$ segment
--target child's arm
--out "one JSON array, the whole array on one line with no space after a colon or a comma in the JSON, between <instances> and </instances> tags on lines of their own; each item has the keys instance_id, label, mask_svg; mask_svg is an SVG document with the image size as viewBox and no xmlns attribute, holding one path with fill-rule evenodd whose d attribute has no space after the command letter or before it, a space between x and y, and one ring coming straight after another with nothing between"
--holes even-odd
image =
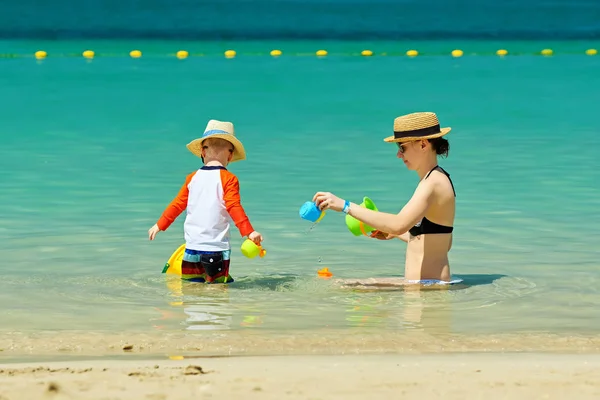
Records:
<instances>
[{"instance_id":1,"label":"child's arm","mask_svg":"<svg viewBox=\"0 0 600 400\"><path fill-rule=\"evenodd\" d=\"M165 231L187 207L187 204L189 192L188 186L195 173L195 171L187 176L185 182L179 191L177 195L166 208L157 222L149 231L149 236L150 240L153 240L156 234L160 231Z\"/></svg>"},{"instance_id":2,"label":"child's arm","mask_svg":"<svg viewBox=\"0 0 600 400\"><path fill-rule=\"evenodd\" d=\"M224 199L227 210L239 231L242 237L248 236L255 232L241 204L241 201L239 189L239 182L236 176L226 170L222 170L221 176L224 193ZM261 236L259 240L263 240Z\"/></svg>"}]
</instances>

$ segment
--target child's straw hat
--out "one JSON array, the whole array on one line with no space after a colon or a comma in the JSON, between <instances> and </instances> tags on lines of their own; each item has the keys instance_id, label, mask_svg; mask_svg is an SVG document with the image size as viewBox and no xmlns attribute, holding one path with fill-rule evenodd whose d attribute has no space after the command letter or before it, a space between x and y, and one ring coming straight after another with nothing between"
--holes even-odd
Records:
<instances>
[{"instance_id":1,"label":"child's straw hat","mask_svg":"<svg viewBox=\"0 0 600 400\"><path fill-rule=\"evenodd\" d=\"M246 159L246 155L244 147L240 140L235 137L234 128L234 123L215 120L210 120L207 125L205 130L201 138L196 139L185 146L195 155L202 158L202 146L204 141L209 138L218 138L223 139L231 143L234 148L233 156L231 162L239 161Z\"/></svg>"}]
</instances>

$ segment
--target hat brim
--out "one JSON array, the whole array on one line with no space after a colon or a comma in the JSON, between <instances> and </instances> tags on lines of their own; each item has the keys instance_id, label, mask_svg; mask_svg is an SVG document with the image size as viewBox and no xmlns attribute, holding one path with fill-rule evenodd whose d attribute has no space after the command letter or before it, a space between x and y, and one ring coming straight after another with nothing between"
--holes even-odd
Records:
<instances>
[{"instance_id":1,"label":"hat brim","mask_svg":"<svg viewBox=\"0 0 600 400\"><path fill-rule=\"evenodd\" d=\"M439 133L424 136L406 137L396 139L395 136L391 136L384 138L384 141L388 143L406 142L419 140L426 139L431 139L441 137L445 135L451 131L451 127L444 127L446 128L441 128Z\"/></svg>"},{"instance_id":2,"label":"hat brim","mask_svg":"<svg viewBox=\"0 0 600 400\"><path fill-rule=\"evenodd\" d=\"M218 138L223 139L229 142L233 145L234 149L232 160L230 162L240 161L246 159L246 153L243 145L239 139L234 136L230 134L213 134L203 138L199 138L194 140L186 145L189 151L198 157L202 158L202 145L204 141L210 138Z\"/></svg>"}]
</instances>

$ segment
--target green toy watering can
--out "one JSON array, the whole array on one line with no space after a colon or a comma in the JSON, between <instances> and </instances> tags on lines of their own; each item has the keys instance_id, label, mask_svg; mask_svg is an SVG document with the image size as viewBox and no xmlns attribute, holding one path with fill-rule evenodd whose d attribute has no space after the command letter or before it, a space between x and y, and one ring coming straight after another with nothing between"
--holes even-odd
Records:
<instances>
[{"instance_id":1,"label":"green toy watering can","mask_svg":"<svg viewBox=\"0 0 600 400\"><path fill-rule=\"evenodd\" d=\"M370 233L376 230L376 229L363 223L355 218L347 214L345 220L347 226L351 233L357 236L363 234L368 237ZM374 202L368 197L364 197L362 202L360 206L371 210L378 211L378 210Z\"/></svg>"}]
</instances>

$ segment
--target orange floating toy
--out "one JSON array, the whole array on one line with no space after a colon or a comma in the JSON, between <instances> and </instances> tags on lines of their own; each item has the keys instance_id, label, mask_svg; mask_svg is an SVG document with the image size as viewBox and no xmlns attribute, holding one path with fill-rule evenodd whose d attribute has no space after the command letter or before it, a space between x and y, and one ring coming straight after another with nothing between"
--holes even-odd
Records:
<instances>
[{"instance_id":1,"label":"orange floating toy","mask_svg":"<svg viewBox=\"0 0 600 400\"><path fill-rule=\"evenodd\" d=\"M317 273L319 277L328 278L332 277L334 275L329 271L330 270L326 267L322 269L317 271Z\"/></svg>"}]
</instances>

